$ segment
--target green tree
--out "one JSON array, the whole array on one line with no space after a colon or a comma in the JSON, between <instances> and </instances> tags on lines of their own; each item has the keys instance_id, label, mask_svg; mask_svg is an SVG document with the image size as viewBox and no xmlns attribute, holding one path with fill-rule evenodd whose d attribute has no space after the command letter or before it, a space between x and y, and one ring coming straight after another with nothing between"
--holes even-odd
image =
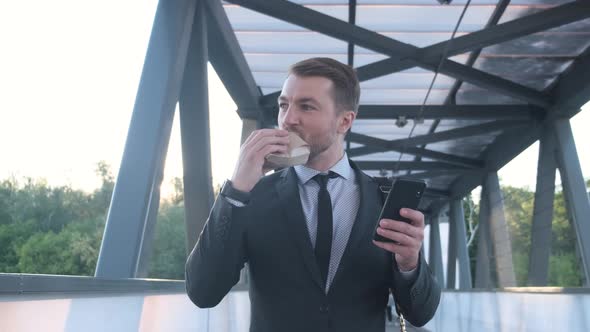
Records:
<instances>
[{"instance_id":1,"label":"green tree","mask_svg":"<svg viewBox=\"0 0 590 332\"><path fill-rule=\"evenodd\" d=\"M70 275L93 275L95 268L98 255L98 249L100 245L100 240L99 229L95 228L99 224L99 220L88 220L75 224L69 225L58 233L51 232L37 233L33 235L22 245L18 251L19 259L18 266L20 273L36 273Z\"/></svg>"},{"instance_id":2,"label":"green tree","mask_svg":"<svg viewBox=\"0 0 590 332\"><path fill-rule=\"evenodd\" d=\"M553 219L552 224L552 238L551 247L551 253L549 263L549 286L573 287L581 286L582 280L581 276L580 261L576 252L577 239L567 213L563 192L558 189L555 194ZM534 192L526 188L518 188L507 186L502 186L503 195L504 211L511 239L513 263L518 286L526 286L528 278L529 259L531 247L531 233L533 217L534 197ZM476 230L479 220L479 207L469 196L464 199L464 206L468 239L470 238L469 223ZM468 248L471 262L472 277L475 277L478 231L475 231L475 237Z\"/></svg>"},{"instance_id":3,"label":"green tree","mask_svg":"<svg viewBox=\"0 0 590 332\"><path fill-rule=\"evenodd\" d=\"M18 267L19 259L19 255L18 253L22 245L36 232L37 226L35 220L29 220L25 222L13 223L0 225L0 272L9 273L16 273L21 272Z\"/></svg>"},{"instance_id":4,"label":"green tree","mask_svg":"<svg viewBox=\"0 0 590 332\"><path fill-rule=\"evenodd\" d=\"M0 272L75 274L92 275L96 264L106 214L114 186L113 177L107 164L101 161L97 165L97 174L102 180L102 186L90 194L72 188L68 186L51 187L43 180L34 180L26 177L21 183L13 177L0 182Z\"/></svg>"},{"instance_id":5,"label":"green tree","mask_svg":"<svg viewBox=\"0 0 590 332\"><path fill-rule=\"evenodd\" d=\"M581 277L580 262L576 255L576 237L567 213L563 191L557 191L554 198L552 228L552 242L545 245L551 245L551 253L549 263L549 286L573 287L581 286ZM518 286L527 286L529 261L531 246L531 237L534 203L534 193L528 189L503 186L504 204L504 210L511 238L513 263Z\"/></svg>"},{"instance_id":6,"label":"green tree","mask_svg":"<svg viewBox=\"0 0 590 332\"><path fill-rule=\"evenodd\" d=\"M174 205L165 203L161 208L156 225L153 253L150 261L149 278L176 279L184 279L184 266L186 258L186 243L184 215L184 204Z\"/></svg>"}]
</instances>

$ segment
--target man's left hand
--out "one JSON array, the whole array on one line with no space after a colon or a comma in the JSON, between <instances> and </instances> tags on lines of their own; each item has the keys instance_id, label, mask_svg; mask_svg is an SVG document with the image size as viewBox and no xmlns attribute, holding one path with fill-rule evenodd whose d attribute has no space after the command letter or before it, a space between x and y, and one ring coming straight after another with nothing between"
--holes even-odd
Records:
<instances>
[{"instance_id":1,"label":"man's left hand","mask_svg":"<svg viewBox=\"0 0 590 332\"><path fill-rule=\"evenodd\" d=\"M419 254L424 236L424 215L418 211L406 208L402 208L399 215L412 221L409 223L388 219L381 219L377 231L378 234L395 242L395 243L373 241L375 245L394 254L398 266L401 271L410 271L418 267Z\"/></svg>"}]
</instances>

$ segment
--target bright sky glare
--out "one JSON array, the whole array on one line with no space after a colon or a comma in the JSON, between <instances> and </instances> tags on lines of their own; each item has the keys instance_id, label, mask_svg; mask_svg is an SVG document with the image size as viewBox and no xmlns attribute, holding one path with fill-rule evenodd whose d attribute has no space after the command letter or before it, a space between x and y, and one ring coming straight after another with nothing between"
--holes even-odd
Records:
<instances>
[{"instance_id":1,"label":"bright sky glare","mask_svg":"<svg viewBox=\"0 0 590 332\"><path fill-rule=\"evenodd\" d=\"M0 3L0 41L3 49L0 58L0 150L2 154L0 165L0 180L12 176L20 179L24 177L45 178L50 185L68 185L88 191L100 186L94 171L97 162L103 160L110 164L116 175L122 155L157 1L151 0L101 1L97 2L57 0L38 1L6 1ZM209 91L212 152L214 185L231 176L239 151L241 121L235 112L236 107L210 65L209 67ZM538 144L534 144L499 172L504 185L525 186L534 190ZM573 118L572 125L584 176L590 178L590 109L589 103L582 112ZM162 195L166 196L171 190L170 181L173 176L182 177L182 168L179 125L176 116L168 151Z\"/></svg>"}]
</instances>

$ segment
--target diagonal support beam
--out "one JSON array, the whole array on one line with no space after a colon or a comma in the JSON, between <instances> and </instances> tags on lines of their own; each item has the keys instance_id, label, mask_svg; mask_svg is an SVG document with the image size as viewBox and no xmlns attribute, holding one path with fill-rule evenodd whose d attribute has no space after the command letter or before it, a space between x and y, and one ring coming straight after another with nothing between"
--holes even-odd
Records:
<instances>
[{"instance_id":1,"label":"diagonal support beam","mask_svg":"<svg viewBox=\"0 0 590 332\"><path fill-rule=\"evenodd\" d=\"M473 125L434 133L430 134L417 136L399 140L391 141L392 146L415 145L420 145L468 137L481 135L483 134L500 130L504 130L523 126L528 123L524 121L494 121L481 124Z\"/></svg>"},{"instance_id":2,"label":"diagonal support beam","mask_svg":"<svg viewBox=\"0 0 590 332\"><path fill-rule=\"evenodd\" d=\"M490 46L554 28L590 17L590 11L586 2L576 1L552 8L498 25L494 25L482 30L454 38L447 52L447 56L450 57ZM361 82L394 73L414 67L415 65L412 61L396 57L392 57L356 68L358 77ZM420 56L429 59L440 59L449 41L444 41L421 49ZM274 105L279 95L279 91L261 97L261 103L265 105Z\"/></svg>"},{"instance_id":3,"label":"diagonal support beam","mask_svg":"<svg viewBox=\"0 0 590 332\"><path fill-rule=\"evenodd\" d=\"M578 57L566 72L560 78L550 92L556 101L555 106L549 110L543 124L535 123L527 129L508 132L500 136L482 155L487 167L492 170L498 170L540 138L543 131L552 130L553 122L557 118L574 116L590 98L590 80L585 79L590 73L590 47L583 54ZM482 179L480 175L467 174L458 178L450 187L453 197L458 198L463 197L481 183Z\"/></svg>"},{"instance_id":4,"label":"diagonal support beam","mask_svg":"<svg viewBox=\"0 0 590 332\"><path fill-rule=\"evenodd\" d=\"M570 67L560 77L556 86L552 89L550 94L555 98L556 103L552 109L556 115L564 115L571 117L577 113L583 105L590 100L590 81L587 79L590 74L590 47L583 54L578 57Z\"/></svg>"},{"instance_id":5,"label":"diagonal support beam","mask_svg":"<svg viewBox=\"0 0 590 332\"><path fill-rule=\"evenodd\" d=\"M376 120L391 119L395 119L402 116L408 119L440 119L483 120L532 120L533 118L543 116L546 112L542 108L529 105L427 105L422 109L421 105L360 105L358 114L356 119Z\"/></svg>"},{"instance_id":6,"label":"diagonal support beam","mask_svg":"<svg viewBox=\"0 0 590 332\"><path fill-rule=\"evenodd\" d=\"M262 110L259 105L259 101L261 94L258 88L226 14L220 1L216 0L203 0L206 2L208 30L209 47L209 59L215 70L221 79L232 98L236 103L238 107L238 113L241 118L258 118L263 115Z\"/></svg>"},{"instance_id":7,"label":"diagonal support beam","mask_svg":"<svg viewBox=\"0 0 590 332\"><path fill-rule=\"evenodd\" d=\"M452 171L463 170L467 169L467 168L442 162L424 162L402 161L399 162L395 161L361 161L355 160L355 162L361 169L366 170L389 170L393 169L402 170L423 170L427 171L434 170L445 170Z\"/></svg>"},{"instance_id":8,"label":"diagonal support beam","mask_svg":"<svg viewBox=\"0 0 590 332\"><path fill-rule=\"evenodd\" d=\"M366 29L359 27L285 0L276 0L272 2L261 0L233 0L232 2L247 8L332 37L349 42L368 49L397 58L403 57L412 62L414 66L419 66L425 69L433 71L437 70L439 63L437 59L431 60L420 56L420 48L387 37ZM543 107L549 107L552 103L551 98L547 95L538 91L513 82L458 63L450 60L444 60L440 69L440 73L519 99Z\"/></svg>"},{"instance_id":9,"label":"diagonal support beam","mask_svg":"<svg viewBox=\"0 0 590 332\"><path fill-rule=\"evenodd\" d=\"M517 105L508 105L504 104L494 105L455 105L447 104L445 105L425 105L422 109L422 105L360 105L356 119L363 120L381 120L396 119L400 117L404 117L408 119L416 119L439 120L447 119L458 120L526 120L531 121L545 116L546 110L540 107L525 104ZM278 113L278 107L267 107L263 110L268 118L276 120Z\"/></svg>"},{"instance_id":10,"label":"diagonal support beam","mask_svg":"<svg viewBox=\"0 0 590 332\"><path fill-rule=\"evenodd\" d=\"M372 147L368 146L350 149L349 155L354 156L387 151L397 149L401 149L405 152L408 147L456 139L468 137L472 136L476 136L495 131L512 129L518 127L526 126L528 122L522 121L494 121L481 124L475 125L439 132L402 139L387 141L387 145L382 140L375 138L365 139L364 142L359 134L353 135L351 139L358 138L362 139L358 143L373 145Z\"/></svg>"},{"instance_id":11,"label":"diagonal support beam","mask_svg":"<svg viewBox=\"0 0 590 332\"><path fill-rule=\"evenodd\" d=\"M431 150L416 148L418 147L405 147L407 148L391 146L391 142L386 140L380 139L357 133L350 132L347 137L352 142L363 144L368 148L376 147L378 149L384 149L411 154L417 156L421 156L462 166L474 168L479 168L483 167L483 162L474 159L453 155ZM353 157L362 155L364 150L356 149L349 149L348 156Z\"/></svg>"},{"instance_id":12,"label":"diagonal support beam","mask_svg":"<svg viewBox=\"0 0 590 332\"><path fill-rule=\"evenodd\" d=\"M500 20L510 3L510 0L501 0L497 2L494 10L485 26L484 30L488 28L496 26ZM459 80L455 80L444 102L445 105L456 105L456 97L457 93L463 84L463 82ZM472 68L480 55L483 49L481 48L470 52L467 60L465 63L465 65ZM441 120L437 118L431 125L427 133L431 133L435 132L439 125ZM422 157L416 157L415 160L420 160ZM427 146L421 146L421 148L425 148ZM449 42L448 47L452 46Z\"/></svg>"},{"instance_id":13,"label":"diagonal support beam","mask_svg":"<svg viewBox=\"0 0 590 332\"><path fill-rule=\"evenodd\" d=\"M179 112L183 174L183 185L187 255L191 252L198 240L206 221L215 198L212 181L210 127L210 118L208 79L208 36L207 29L209 18L203 1L197 1L197 12L193 27L179 101Z\"/></svg>"},{"instance_id":14,"label":"diagonal support beam","mask_svg":"<svg viewBox=\"0 0 590 332\"><path fill-rule=\"evenodd\" d=\"M95 277L116 279L125 278L135 278L142 270L140 258L143 249L151 239L145 238L147 222L156 221L148 216L150 212L155 213L155 197L160 193L154 187L159 185L161 170L172 127L175 106L179 98L196 9L196 1L187 0L175 2L160 1L157 8L132 115L124 151L108 214L95 273Z\"/></svg>"},{"instance_id":15,"label":"diagonal support beam","mask_svg":"<svg viewBox=\"0 0 590 332\"><path fill-rule=\"evenodd\" d=\"M404 178L425 179L430 179L442 176L457 176L461 174L475 174L483 172L481 169L464 169L450 170L435 170L419 172L415 173L407 174L400 176Z\"/></svg>"},{"instance_id":16,"label":"diagonal support beam","mask_svg":"<svg viewBox=\"0 0 590 332\"><path fill-rule=\"evenodd\" d=\"M357 24L356 23L356 13L357 1L355 0L349 0L349 13L348 22L353 25ZM354 46L356 46L352 43L348 43L347 58L347 64L352 67L354 67Z\"/></svg>"},{"instance_id":17,"label":"diagonal support beam","mask_svg":"<svg viewBox=\"0 0 590 332\"><path fill-rule=\"evenodd\" d=\"M504 42L578 21L590 17L590 3L582 1L575 1L556 7L552 8L498 25L491 26L485 29L462 36L454 38L448 48L447 56L450 57ZM359 67L357 71L359 78L364 81L414 67L415 65L411 60L392 57ZM444 41L421 49L419 57L423 59L440 59L449 41Z\"/></svg>"}]
</instances>

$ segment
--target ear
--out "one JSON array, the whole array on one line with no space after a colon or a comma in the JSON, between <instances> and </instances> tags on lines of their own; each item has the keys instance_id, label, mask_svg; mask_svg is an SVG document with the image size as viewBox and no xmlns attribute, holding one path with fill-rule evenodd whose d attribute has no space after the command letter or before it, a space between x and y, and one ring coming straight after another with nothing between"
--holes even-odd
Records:
<instances>
[{"instance_id":1,"label":"ear","mask_svg":"<svg viewBox=\"0 0 590 332\"><path fill-rule=\"evenodd\" d=\"M346 134L351 127L353 122L354 121L356 117L356 113L352 111L345 111L339 115L338 126L338 133L341 134Z\"/></svg>"}]
</instances>

